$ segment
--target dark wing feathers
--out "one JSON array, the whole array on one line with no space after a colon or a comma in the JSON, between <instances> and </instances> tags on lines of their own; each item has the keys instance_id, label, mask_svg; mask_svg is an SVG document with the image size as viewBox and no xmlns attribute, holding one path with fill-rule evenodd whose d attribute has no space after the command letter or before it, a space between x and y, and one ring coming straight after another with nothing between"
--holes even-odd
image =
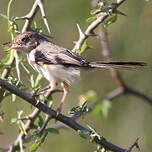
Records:
<instances>
[{"instance_id":1,"label":"dark wing feathers","mask_svg":"<svg viewBox=\"0 0 152 152\"><path fill-rule=\"evenodd\" d=\"M138 62L120 61L112 61L104 62L106 61L92 62L87 62L83 57L76 53L69 50L56 45L50 42L50 43L47 42L46 44L44 41L44 43L40 45L36 48L35 55L35 61L36 63L41 65L42 64L61 64L67 66L71 65L74 66L84 67L97 68L122 68L120 67L127 68L138 67L145 66L147 64L143 62Z\"/></svg>"},{"instance_id":2,"label":"dark wing feathers","mask_svg":"<svg viewBox=\"0 0 152 152\"><path fill-rule=\"evenodd\" d=\"M36 50L35 55L35 62L38 64L62 64L66 65L81 66L87 66L89 63L78 54L69 50L55 45L51 43L48 43L50 44L42 48L42 45L40 49L39 46Z\"/></svg>"}]
</instances>

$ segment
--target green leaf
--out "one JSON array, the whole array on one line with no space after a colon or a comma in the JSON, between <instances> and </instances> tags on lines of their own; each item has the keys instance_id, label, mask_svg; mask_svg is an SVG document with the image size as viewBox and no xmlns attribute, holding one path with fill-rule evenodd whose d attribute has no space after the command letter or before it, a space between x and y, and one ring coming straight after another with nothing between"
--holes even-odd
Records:
<instances>
[{"instance_id":1,"label":"green leaf","mask_svg":"<svg viewBox=\"0 0 152 152\"><path fill-rule=\"evenodd\" d=\"M101 109L101 104L97 104L93 110L92 112L93 114L98 116L102 114Z\"/></svg>"},{"instance_id":2,"label":"green leaf","mask_svg":"<svg viewBox=\"0 0 152 152\"><path fill-rule=\"evenodd\" d=\"M108 18L105 22L104 27L106 27L113 23L117 21L117 15L112 15L112 17Z\"/></svg>"},{"instance_id":3,"label":"green leaf","mask_svg":"<svg viewBox=\"0 0 152 152\"><path fill-rule=\"evenodd\" d=\"M6 61L7 63L10 58L10 53L8 53L6 57L0 61L3 65L4 63L5 65Z\"/></svg>"},{"instance_id":4,"label":"green leaf","mask_svg":"<svg viewBox=\"0 0 152 152\"><path fill-rule=\"evenodd\" d=\"M12 118L11 121L12 124L17 122L17 118Z\"/></svg>"},{"instance_id":5,"label":"green leaf","mask_svg":"<svg viewBox=\"0 0 152 152\"><path fill-rule=\"evenodd\" d=\"M35 85L34 81L34 78L33 73L30 77L31 82L31 86L33 89Z\"/></svg>"},{"instance_id":6,"label":"green leaf","mask_svg":"<svg viewBox=\"0 0 152 152\"><path fill-rule=\"evenodd\" d=\"M85 139L89 139L90 138L89 133L90 132L86 131L78 130L78 134L79 134L81 138Z\"/></svg>"},{"instance_id":7,"label":"green leaf","mask_svg":"<svg viewBox=\"0 0 152 152\"><path fill-rule=\"evenodd\" d=\"M88 102L96 102L98 98L97 95L97 93L93 90L89 90L85 95L87 99Z\"/></svg>"},{"instance_id":8,"label":"green leaf","mask_svg":"<svg viewBox=\"0 0 152 152\"><path fill-rule=\"evenodd\" d=\"M26 66L22 61L21 63L20 63L23 68L27 73L28 74L30 74L30 72Z\"/></svg>"},{"instance_id":9,"label":"green leaf","mask_svg":"<svg viewBox=\"0 0 152 152\"><path fill-rule=\"evenodd\" d=\"M22 120L18 120L17 123L21 131L26 135L27 135L26 128L25 130L25 125Z\"/></svg>"},{"instance_id":10,"label":"green leaf","mask_svg":"<svg viewBox=\"0 0 152 152\"><path fill-rule=\"evenodd\" d=\"M86 22L90 23L96 20L98 18L96 16L92 16L88 18L87 17Z\"/></svg>"},{"instance_id":11,"label":"green leaf","mask_svg":"<svg viewBox=\"0 0 152 152\"><path fill-rule=\"evenodd\" d=\"M80 50L77 50L77 53L81 55L88 47L87 45L87 41L85 40Z\"/></svg>"},{"instance_id":12,"label":"green leaf","mask_svg":"<svg viewBox=\"0 0 152 152\"><path fill-rule=\"evenodd\" d=\"M40 145L40 143L35 143L30 147L30 151L32 152L36 152L38 148Z\"/></svg>"},{"instance_id":13,"label":"green leaf","mask_svg":"<svg viewBox=\"0 0 152 152\"><path fill-rule=\"evenodd\" d=\"M107 118L109 110L111 107L111 102L108 100L104 100L102 103L101 107L102 115L106 118Z\"/></svg>"},{"instance_id":14,"label":"green leaf","mask_svg":"<svg viewBox=\"0 0 152 152\"><path fill-rule=\"evenodd\" d=\"M40 128L41 128L44 122L44 121L41 115L39 115L38 118L38 124Z\"/></svg>"},{"instance_id":15,"label":"green leaf","mask_svg":"<svg viewBox=\"0 0 152 152\"><path fill-rule=\"evenodd\" d=\"M39 84L41 79L42 79L42 75L40 74L38 74L35 81L35 87L38 87Z\"/></svg>"},{"instance_id":16,"label":"green leaf","mask_svg":"<svg viewBox=\"0 0 152 152\"><path fill-rule=\"evenodd\" d=\"M37 136L35 135L27 135L26 137L25 135L24 142L27 143L28 143L34 140Z\"/></svg>"},{"instance_id":17,"label":"green leaf","mask_svg":"<svg viewBox=\"0 0 152 152\"><path fill-rule=\"evenodd\" d=\"M48 128L44 130L48 132L50 133L57 134L59 134L59 130L58 130L54 128Z\"/></svg>"},{"instance_id":18,"label":"green leaf","mask_svg":"<svg viewBox=\"0 0 152 152\"><path fill-rule=\"evenodd\" d=\"M96 105L93 111L93 114L97 115L101 115L106 118L107 118L109 110L111 107L111 102L109 100L106 100L102 101L102 103Z\"/></svg>"},{"instance_id":19,"label":"green leaf","mask_svg":"<svg viewBox=\"0 0 152 152\"><path fill-rule=\"evenodd\" d=\"M44 132L43 136L40 138L40 143L43 143L45 140L48 134L48 132Z\"/></svg>"},{"instance_id":20,"label":"green leaf","mask_svg":"<svg viewBox=\"0 0 152 152\"><path fill-rule=\"evenodd\" d=\"M75 106L77 107L72 107L72 109L67 113L72 114L73 114L78 111L79 111L81 107L79 106Z\"/></svg>"},{"instance_id":21,"label":"green leaf","mask_svg":"<svg viewBox=\"0 0 152 152\"><path fill-rule=\"evenodd\" d=\"M19 110L18 112L17 110L18 118L21 118L22 113L23 115L23 110Z\"/></svg>"},{"instance_id":22,"label":"green leaf","mask_svg":"<svg viewBox=\"0 0 152 152\"><path fill-rule=\"evenodd\" d=\"M95 9L91 10L90 14L93 15L95 15L101 12L101 10L99 9Z\"/></svg>"},{"instance_id":23,"label":"green leaf","mask_svg":"<svg viewBox=\"0 0 152 152\"><path fill-rule=\"evenodd\" d=\"M139 144L137 142L136 147L137 148L139 152L141 151Z\"/></svg>"},{"instance_id":24,"label":"green leaf","mask_svg":"<svg viewBox=\"0 0 152 152\"><path fill-rule=\"evenodd\" d=\"M16 95L14 94L12 94L12 102L15 102L16 99Z\"/></svg>"},{"instance_id":25,"label":"green leaf","mask_svg":"<svg viewBox=\"0 0 152 152\"><path fill-rule=\"evenodd\" d=\"M36 152L37 150L40 146L45 140L48 134L48 132L44 132L43 136L38 138L36 143L35 143L30 147L30 151L32 152Z\"/></svg>"}]
</instances>

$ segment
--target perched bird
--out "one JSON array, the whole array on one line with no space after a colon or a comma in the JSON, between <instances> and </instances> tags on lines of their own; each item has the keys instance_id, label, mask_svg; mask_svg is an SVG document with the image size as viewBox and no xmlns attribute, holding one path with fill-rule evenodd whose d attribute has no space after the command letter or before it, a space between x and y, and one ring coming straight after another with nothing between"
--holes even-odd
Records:
<instances>
[{"instance_id":1,"label":"perched bird","mask_svg":"<svg viewBox=\"0 0 152 152\"><path fill-rule=\"evenodd\" d=\"M51 91L55 90L58 82L63 82L64 86L63 85L63 90L64 92L62 97L61 102L57 110L58 113L60 113L62 109L62 106L68 93L69 89L69 84L80 79L80 69L104 68L113 68L126 67L139 66L143 66L146 64L143 62L138 62L118 61L114 61L108 62L102 61L94 62L90 62L86 60L81 56L75 52L72 52L72 51L57 45L56 45L46 38L33 31L30 31L19 34L13 41L11 41L3 44L6 45L8 44L13 45L10 49L23 50L27 55L27 57L29 64L45 78L49 81L51 87L47 91L51 92Z\"/></svg>"}]
</instances>

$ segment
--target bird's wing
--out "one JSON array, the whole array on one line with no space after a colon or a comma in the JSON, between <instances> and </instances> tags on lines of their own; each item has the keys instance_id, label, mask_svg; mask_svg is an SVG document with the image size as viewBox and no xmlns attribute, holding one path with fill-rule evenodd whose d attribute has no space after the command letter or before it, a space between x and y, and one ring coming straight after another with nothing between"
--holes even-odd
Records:
<instances>
[{"instance_id":1,"label":"bird's wing","mask_svg":"<svg viewBox=\"0 0 152 152\"><path fill-rule=\"evenodd\" d=\"M35 59L36 63L41 64L61 64L65 65L82 66L87 66L88 64L89 63L78 54L67 49L57 46L56 45L51 43L51 46L50 44L44 47L40 46L43 48L37 48L35 52Z\"/></svg>"}]
</instances>

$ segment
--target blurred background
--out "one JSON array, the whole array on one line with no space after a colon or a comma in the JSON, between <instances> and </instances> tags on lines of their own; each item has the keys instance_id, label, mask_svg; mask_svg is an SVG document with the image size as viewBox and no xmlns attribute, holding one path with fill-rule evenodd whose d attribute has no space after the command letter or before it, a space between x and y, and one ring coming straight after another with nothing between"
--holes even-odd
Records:
<instances>
[{"instance_id":1,"label":"blurred background","mask_svg":"<svg viewBox=\"0 0 152 152\"><path fill-rule=\"evenodd\" d=\"M84 120L79 120L79 122L85 126L88 124L96 128L98 132L108 140L122 147L129 147L134 142L137 137L140 137L140 142L141 151L147 152L151 152L152 146L152 105L133 95L123 95L112 101L112 105L106 119L102 116L90 114L86 115ZM127 17L121 16L118 17L118 21L108 27L108 34L110 45L112 59L117 60L146 61L151 65L152 51L151 32L152 34L152 12L151 8L152 2L150 2L136 0L126 1L119 9L127 14ZM73 41L77 41L79 36L77 30L76 23L79 23L83 31L87 28L88 24L85 20L90 16L91 4L91 0L61 0L63 1L55 0L51 0L49 1L45 1L45 6L49 24L51 28L52 36L53 37L52 41L61 46L71 49L73 46ZM99 102L102 102L103 97L108 93L115 89L118 85L115 79L112 78L108 70L96 70L93 72L82 72L82 78L80 82L72 85L70 89L70 93L64 105L63 111L65 115L74 106L78 105L80 95L85 93L90 90L96 91ZM70 151L74 152L81 151L86 151L90 152L94 150L96 146L81 138L72 129L66 130L61 129L59 135L50 134L45 142L38 151L52 151L56 152L60 151L65 152ZM1 110L5 111L4 121L0 123L0 132L3 133L0 137L0 146L4 147L13 142L16 138L18 133L16 125L10 123L11 118L17 117L17 111L21 109L25 110L25 114L32 112L31 106L18 98L16 102L12 102L10 96L2 103ZM141 70L120 70L121 75L123 76L124 80L128 85L141 91L152 97L152 67ZM16 0L12 6L11 12L12 16L24 16L31 8L34 1ZM100 42L95 38L90 38L88 42L95 47L95 49L86 51L82 56L91 61L100 60L105 60L101 55L101 49ZM0 44L11 39L9 34L7 31L7 21L0 17ZM9 0L0 0L0 13L6 14L7 7ZM39 27L47 34L47 31L41 19L40 13L38 13L36 17L36 21ZM30 89L29 77L22 69L21 80L26 83ZM54 104L54 108L59 104L60 94L54 96L55 103ZM0 56L1 60L6 54L1 47ZM25 21L19 21L20 28ZM47 81L43 79L41 84L47 84ZM29 69L36 75L35 71L29 66ZM54 121L50 121L50 125L55 123ZM98 28L95 32L99 32Z\"/></svg>"}]
</instances>

